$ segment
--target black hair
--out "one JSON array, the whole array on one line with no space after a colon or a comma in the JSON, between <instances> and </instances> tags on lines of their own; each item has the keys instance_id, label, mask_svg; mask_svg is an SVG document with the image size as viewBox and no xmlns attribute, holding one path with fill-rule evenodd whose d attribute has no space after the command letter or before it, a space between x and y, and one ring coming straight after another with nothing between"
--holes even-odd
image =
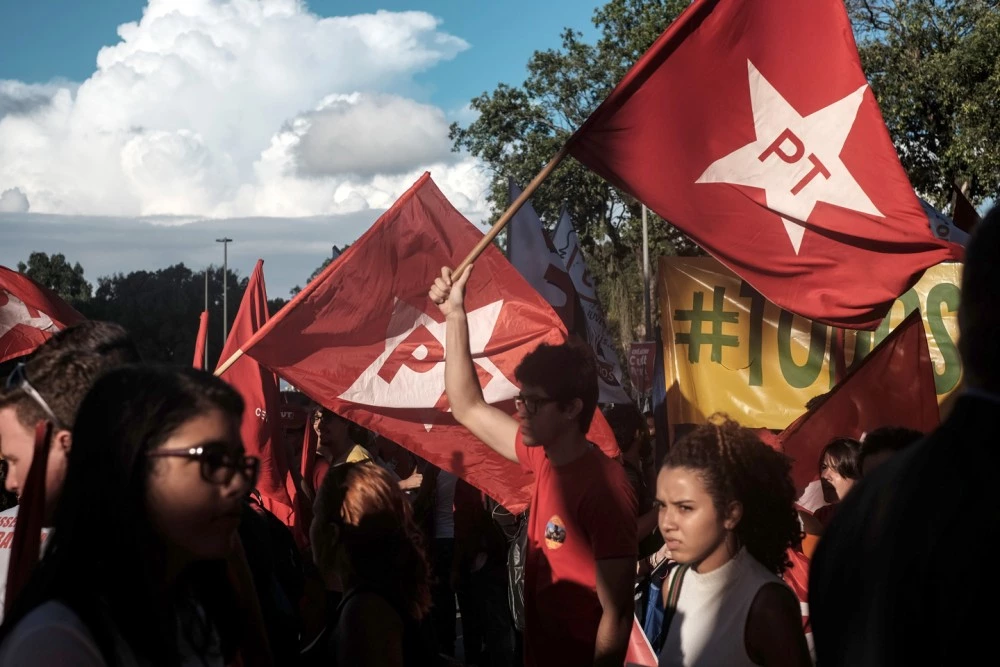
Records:
<instances>
[{"instance_id":1,"label":"black hair","mask_svg":"<svg viewBox=\"0 0 1000 667\"><path fill-rule=\"evenodd\" d=\"M74 429L66 477L43 558L0 630L0 640L32 609L50 600L58 600L72 609L90 629L108 664L116 664L115 632L123 639L140 660L155 665L177 664L179 631L197 651L208 652L211 626L219 635L224 659L231 660L238 645L240 612L222 560L193 563L181 576L177 590L191 597L168 599L163 591L164 550L150 523L147 493L152 462L145 454L163 443L185 422L216 409L239 423L244 403L235 390L209 373L193 369L128 366L108 372L96 382L82 402ZM206 614L191 613L189 624L178 619L177 608L196 599Z\"/></svg>"},{"instance_id":2,"label":"black hair","mask_svg":"<svg viewBox=\"0 0 1000 667\"><path fill-rule=\"evenodd\" d=\"M924 437L922 432L914 429L892 426L884 426L869 432L861 443L858 458L858 468L863 471L865 459L875 454L886 452L894 453L901 450Z\"/></svg>"},{"instance_id":3,"label":"black hair","mask_svg":"<svg viewBox=\"0 0 1000 667\"><path fill-rule=\"evenodd\" d=\"M637 440L637 435L644 435L648 436L646 423L645 419L634 404L615 404L604 411L604 415L615 436L619 448L623 454L629 452Z\"/></svg>"},{"instance_id":4,"label":"black hair","mask_svg":"<svg viewBox=\"0 0 1000 667\"><path fill-rule=\"evenodd\" d=\"M966 249L962 278L961 295L958 316L960 334L958 343L967 385L1000 394L1000 348L997 344L997 335L1000 330L1000 227L1000 206L995 206L976 227Z\"/></svg>"},{"instance_id":5,"label":"black hair","mask_svg":"<svg viewBox=\"0 0 1000 667\"><path fill-rule=\"evenodd\" d=\"M819 459L819 466L821 470L828 458L831 466L842 478L853 480L859 480L861 476L860 456L861 444L858 440L846 437L838 437L830 441L821 452Z\"/></svg>"},{"instance_id":6,"label":"black hair","mask_svg":"<svg viewBox=\"0 0 1000 667\"><path fill-rule=\"evenodd\" d=\"M558 399L560 404L564 406L575 399L581 399L582 407L578 420L581 433L588 432L598 401L599 391L596 362L593 352L586 343L574 336L559 345L542 344L525 356L515 371L515 377L522 386L539 387L551 398Z\"/></svg>"}]
</instances>

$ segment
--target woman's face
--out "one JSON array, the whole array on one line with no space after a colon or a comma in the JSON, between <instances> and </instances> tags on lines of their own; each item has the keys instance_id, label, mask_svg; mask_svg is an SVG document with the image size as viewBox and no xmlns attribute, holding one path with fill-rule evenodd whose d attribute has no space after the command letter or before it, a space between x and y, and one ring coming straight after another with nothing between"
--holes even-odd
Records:
<instances>
[{"instance_id":1,"label":"woman's face","mask_svg":"<svg viewBox=\"0 0 1000 667\"><path fill-rule=\"evenodd\" d=\"M147 493L148 506L154 528L167 547L188 561L225 558L232 550L247 495L253 482L239 466L228 483L214 483L204 479L202 459L178 456L153 457ZM149 453L167 450L186 450L200 447L216 455L225 453L231 461L239 461L244 453L238 420L218 410L211 410L184 423L159 447Z\"/></svg>"},{"instance_id":2,"label":"woman's face","mask_svg":"<svg viewBox=\"0 0 1000 667\"><path fill-rule=\"evenodd\" d=\"M825 502L832 504L842 501L848 492L853 487L855 480L849 479L842 476L837 472L829 456L823 458L823 460L820 466L820 481Z\"/></svg>"},{"instance_id":3,"label":"woman's face","mask_svg":"<svg viewBox=\"0 0 1000 667\"><path fill-rule=\"evenodd\" d=\"M728 519L720 516L699 472L693 469L684 467L672 468L662 468L657 479L656 497L659 507L658 525L672 559L682 563L695 565L698 572L708 572L726 563L732 556L727 547L727 539L738 521L738 515L731 515ZM738 508L731 511L738 513Z\"/></svg>"}]
</instances>

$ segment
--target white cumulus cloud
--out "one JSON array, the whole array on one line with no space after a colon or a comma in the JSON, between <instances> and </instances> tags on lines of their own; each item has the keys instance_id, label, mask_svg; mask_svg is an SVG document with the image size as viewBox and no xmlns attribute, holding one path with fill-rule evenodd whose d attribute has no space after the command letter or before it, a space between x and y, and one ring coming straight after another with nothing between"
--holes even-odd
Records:
<instances>
[{"instance_id":1,"label":"white cumulus cloud","mask_svg":"<svg viewBox=\"0 0 1000 667\"><path fill-rule=\"evenodd\" d=\"M300 139L297 150L301 173L316 175L358 175L395 174L408 171L415 165L451 160L448 124L442 109L393 95L331 95L321 103L319 110L308 117L308 128Z\"/></svg>"},{"instance_id":2,"label":"white cumulus cloud","mask_svg":"<svg viewBox=\"0 0 1000 667\"><path fill-rule=\"evenodd\" d=\"M461 53L469 44L442 30L438 19L422 11L388 12L326 18L315 16L301 0L149 0L141 20L118 27L119 42L99 50L94 75L78 85L0 82L0 189L17 186L36 212L91 215L294 216L333 215L389 206L426 168L466 215L482 217L488 181L477 161L450 152L445 112L420 101L413 76Z\"/></svg>"},{"instance_id":3,"label":"white cumulus cloud","mask_svg":"<svg viewBox=\"0 0 1000 667\"><path fill-rule=\"evenodd\" d=\"M25 194L18 188L13 188L0 192L0 213L24 213L29 211L29 202Z\"/></svg>"}]
</instances>

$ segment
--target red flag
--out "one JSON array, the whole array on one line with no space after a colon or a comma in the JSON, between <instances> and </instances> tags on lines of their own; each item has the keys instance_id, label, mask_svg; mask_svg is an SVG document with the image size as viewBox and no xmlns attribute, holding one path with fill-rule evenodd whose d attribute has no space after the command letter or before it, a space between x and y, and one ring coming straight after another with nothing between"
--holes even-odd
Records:
<instances>
[{"instance_id":1,"label":"red flag","mask_svg":"<svg viewBox=\"0 0 1000 667\"><path fill-rule=\"evenodd\" d=\"M955 225L967 233L971 234L975 226L979 223L981 219L977 211L959 187L954 182L952 186L954 197L954 204L952 214L952 218Z\"/></svg>"},{"instance_id":2,"label":"red flag","mask_svg":"<svg viewBox=\"0 0 1000 667\"><path fill-rule=\"evenodd\" d=\"M29 354L59 330L83 320L83 316L67 304L53 291L35 282L26 276L0 265L0 362Z\"/></svg>"},{"instance_id":3,"label":"red flag","mask_svg":"<svg viewBox=\"0 0 1000 667\"><path fill-rule=\"evenodd\" d=\"M811 652L814 645L811 628L808 601L808 585L810 560L801 550L789 548L786 552L793 566L784 571L783 577L784 581L792 590L799 601L804 633Z\"/></svg>"},{"instance_id":4,"label":"red flag","mask_svg":"<svg viewBox=\"0 0 1000 667\"><path fill-rule=\"evenodd\" d=\"M935 237L902 167L862 70L843 0L697 0L668 28L571 139L569 150L578 160L670 221L777 305L806 317L844 328L875 328L896 298L918 279L924 268L961 256L961 248Z\"/></svg>"},{"instance_id":5,"label":"red flag","mask_svg":"<svg viewBox=\"0 0 1000 667\"><path fill-rule=\"evenodd\" d=\"M238 391L244 399L245 405L241 435L248 454L260 457L261 462L257 486L266 508L288 525L292 526L293 502L287 490L288 466L280 419L281 404L277 377L250 357L240 357L222 377ZM262 268L263 260L258 260L249 281L220 360L226 360L258 331L268 320L267 298Z\"/></svg>"},{"instance_id":6,"label":"red flag","mask_svg":"<svg viewBox=\"0 0 1000 667\"><path fill-rule=\"evenodd\" d=\"M634 618L632 628L629 639L625 661L626 667L656 667L658 663L657 657L648 638L647 638L640 625L637 618Z\"/></svg>"},{"instance_id":7,"label":"red flag","mask_svg":"<svg viewBox=\"0 0 1000 667\"><path fill-rule=\"evenodd\" d=\"M444 382L445 320L436 307L425 293L442 266L456 266L482 237L482 233L460 215L425 174L355 243L278 314L243 350L329 409L400 444L439 467L461 477L515 512L524 508L530 497L531 475L486 447L448 414ZM477 262L466 295L470 340L477 372L486 400L514 412L512 399L519 391L511 379L519 361L541 342L561 343L567 334L555 313L491 244ZM609 429L598 414L594 424L607 430L594 441L611 453L618 453Z\"/></svg>"},{"instance_id":8,"label":"red flag","mask_svg":"<svg viewBox=\"0 0 1000 667\"><path fill-rule=\"evenodd\" d=\"M915 310L829 393L819 406L805 414L784 430L780 437L785 453L793 459L792 477L800 493L818 476L819 457L822 450L833 438L838 436L858 438L865 432L884 426L896 426L912 428L926 433L936 428L940 420L935 388L933 368L920 313Z\"/></svg>"},{"instance_id":9,"label":"red flag","mask_svg":"<svg viewBox=\"0 0 1000 667\"><path fill-rule=\"evenodd\" d=\"M205 348L207 340L208 328L208 311L203 311L200 316L199 321L199 327L196 339L193 361L193 367L197 369L204 369L205 353Z\"/></svg>"}]
</instances>

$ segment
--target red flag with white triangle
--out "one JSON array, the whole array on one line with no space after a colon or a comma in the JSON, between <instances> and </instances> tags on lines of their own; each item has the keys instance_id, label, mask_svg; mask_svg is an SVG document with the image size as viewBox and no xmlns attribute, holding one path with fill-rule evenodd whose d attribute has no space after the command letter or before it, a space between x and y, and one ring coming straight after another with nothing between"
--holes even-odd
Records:
<instances>
[{"instance_id":1,"label":"red flag with white triangle","mask_svg":"<svg viewBox=\"0 0 1000 667\"><path fill-rule=\"evenodd\" d=\"M676 226L777 305L808 318L841 327L875 329L893 302L931 265L962 257L962 249L934 236L901 164L861 67L843 0L697 0L668 28L571 139L568 149L580 162L641 201Z\"/></svg>"},{"instance_id":2,"label":"red flag with white triangle","mask_svg":"<svg viewBox=\"0 0 1000 667\"><path fill-rule=\"evenodd\" d=\"M863 433L884 426L901 426L927 433L938 427L940 419L935 387L933 367L920 312L914 311L832 389L819 406L806 413L783 431L779 437L784 451L793 461L792 478L798 490L803 493L818 477L819 457L823 449L833 438L838 436L860 438ZM800 499L803 509L813 511L817 508Z\"/></svg>"},{"instance_id":3,"label":"red flag with white triangle","mask_svg":"<svg viewBox=\"0 0 1000 667\"><path fill-rule=\"evenodd\" d=\"M531 475L485 446L449 415L444 382L445 321L427 297L427 289L443 266L456 266L483 236L451 205L426 173L355 243L289 303L244 351L329 409L400 444L440 468L456 474L515 512L525 508L530 498ZM467 290L466 303L474 363L486 400L514 413L514 369L523 357L540 343L561 343L567 334L555 313L491 244L477 261ZM611 432L598 412L594 421L606 430L592 439L611 455L618 452Z\"/></svg>"},{"instance_id":4,"label":"red flag with white triangle","mask_svg":"<svg viewBox=\"0 0 1000 667\"><path fill-rule=\"evenodd\" d=\"M0 265L0 363L29 354L60 330L86 319L70 306L53 291L37 283L25 275Z\"/></svg>"},{"instance_id":5,"label":"red flag with white triangle","mask_svg":"<svg viewBox=\"0 0 1000 667\"><path fill-rule=\"evenodd\" d=\"M244 356L235 362L221 377L240 393L245 403L241 434L247 453L259 457L261 461L257 487L266 508L290 527L293 523L293 499L288 492L288 457L284 446L280 415L281 407L278 380L275 374L250 357ZM269 319L266 292L262 267L264 261L259 259L252 273L220 359L225 361L260 329Z\"/></svg>"}]
</instances>

